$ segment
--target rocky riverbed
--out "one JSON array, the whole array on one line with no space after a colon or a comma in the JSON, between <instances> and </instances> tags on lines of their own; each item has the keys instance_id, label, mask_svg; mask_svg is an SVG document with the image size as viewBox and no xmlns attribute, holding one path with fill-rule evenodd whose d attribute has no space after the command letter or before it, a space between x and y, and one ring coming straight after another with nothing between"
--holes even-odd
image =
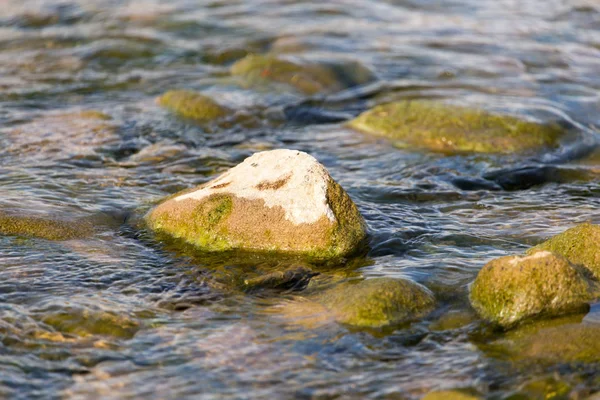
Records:
<instances>
[{"instance_id":1,"label":"rocky riverbed","mask_svg":"<svg viewBox=\"0 0 600 400\"><path fill-rule=\"evenodd\" d=\"M0 16L0 398L330 398L583 399L600 393L599 293L600 155L600 7L592 1L558 2L462 1L458 2L364 1L304 2L270 1L151 1L98 2L83 0L7 1Z\"/></svg>"}]
</instances>

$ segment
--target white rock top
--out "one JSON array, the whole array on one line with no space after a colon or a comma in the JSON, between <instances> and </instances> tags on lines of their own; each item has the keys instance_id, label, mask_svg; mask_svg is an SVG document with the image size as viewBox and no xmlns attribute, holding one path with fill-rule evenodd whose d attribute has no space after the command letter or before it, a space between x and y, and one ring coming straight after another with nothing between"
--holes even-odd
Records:
<instances>
[{"instance_id":1,"label":"white rock top","mask_svg":"<svg viewBox=\"0 0 600 400\"><path fill-rule=\"evenodd\" d=\"M226 193L249 200L264 200L266 206L271 207L281 206L285 212L286 219L295 224L314 223L324 216L333 222L337 220L328 204L326 195L328 184L332 179L325 167L309 154L300 151L281 149L256 153L214 180L209 182L201 189L176 197L174 201L180 201L188 199L200 200L213 194Z\"/></svg>"},{"instance_id":2,"label":"white rock top","mask_svg":"<svg viewBox=\"0 0 600 400\"><path fill-rule=\"evenodd\" d=\"M550 257L554 256L552 255L554 254L548 251L538 251L531 255L527 256L514 256L514 258L509 261L512 266L517 265L527 260L542 258Z\"/></svg>"}]
</instances>

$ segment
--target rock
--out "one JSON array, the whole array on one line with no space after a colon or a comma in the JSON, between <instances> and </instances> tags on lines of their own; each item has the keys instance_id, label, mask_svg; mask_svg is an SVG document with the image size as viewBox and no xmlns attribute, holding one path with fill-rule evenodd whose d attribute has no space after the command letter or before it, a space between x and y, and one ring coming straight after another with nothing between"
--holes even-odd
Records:
<instances>
[{"instance_id":1,"label":"rock","mask_svg":"<svg viewBox=\"0 0 600 400\"><path fill-rule=\"evenodd\" d=\"M434 308L435 300L433 294L426 288L414 282L402 279L384 278L376 278L361 281L357 283L353 282L348 282L337 285L330 289L314 295L312 300L321 305L331 313L337 322L358 327L375 328L411 321L423 316L430 312Z\"/></svg>"},{"instance_id":2,"label":"rock","mask_svg":"<svg viewBox=\"0 0 600 400\"><path fill-rule=\"evenodd\" d=\"M365 133L387 137L395 141L399 146L426 149L432 151L447 153L466 152L491 153L511 153L538 150L545 147L556 147L563 130L557 126L540 124L524 121L514 117L495 115L484 111L427 101L400 101L377 106L363 113L348 123L349 127Z\"/></svg>"},{"instance_id":3,"label":"rock","mask_svg":"<svg viewBox=\"0 0 600 400\"><path fill-rule=\"evenodd\" d=\"M371 71L360 64L355 62L340 64L301 64L271 55L248 55L231 66L231 75L243 77L246 82L253 84L269 81L291 86L302 93L310 95L322 92L329 93L370 82L375 79Z\"/></svg>"},{"instance_id":4,"label":"rock","mask_svg":"<svg viewBox=\"0 0 600 400\"><path fill-rule=\"evenodd\" d=\"M117 128L110 116L98 111L89 110L87 111L76 111L46 115L7 131L7 138L11 141L7 150L11 153L30 159L79 159L87 157L98 157L97 148L118 142L122 140L116 132Z\"/></svg>"},{"instance_id":5,"label":"rock","mask_svg":"<svg viewBox=\"0 0 600 400\"><path fill-rule=\"evenodd\" d=\"M469 393L457 390L442 390L438 391L433 391L426 394L421 400L477 400L481 398L481 397L470 394Z\"/></svg>"},{"instance_id":6,"label":"rock","mask_svg":"<svg viewBox=\"0 0 600 400\"><path fill-rule=\"evenodd\" d=\"M530 249L527 253L532 254L539 251L550 251L565 257L572 263L582 265L591 271L596 278L600 279L600 226L589 223L583 223L551 238L537 246Z\"/></svg>"},{"instance_id":7,"label":"rock","mask_svg":"<svg viewBox=\"0 0 600 400\"><path fill-rule=\"evenodd\" d=\"M600 334L600 324L571 322L566 319L559 319L555 321L546 321L528 325L510 332L504 337L493 342L489 348L495 353L503 353L509 356L513 361L522 365L524 361L536 364L540 362L551 363L563 363L582 362L587 363L600 362L600 342L598 338Z\"/></svg>"},{"instance_id":8,"label":"rock","mask_svg":"<svg viewBox=\"0 0 600 400\"><path fill-rule=\"evenodd\" d=\"M94 226L88 221L79 220L73 221L60 220L37 217L11 215L0 211L0 235L32 237L58 241L84 238L90 236L94 233Z\"/></svg>"},{"instance_id":9,"label":"rock","mask_svg":"<svg viewBox=\"0 0 600 400\"><path fill-rule=\"evenodd\" d=\"M326 169L311 156L303 152L290 150L273 150L255 154L214 180L195 188L172 196L150 211L145 218L148 225L153 230L181 239L205 251L219 251L236 249L298 253L319 258L327 258L345 255L355 250L366 234L366 225L356 206L341 187L332 179Z\"/></svg>"},{"instance_id":10,"label":"rock","mask_svg":"<svg viewBox=\"0 0 600 400\"><path fill-rule=\"evenodd\" d=\"M470 295L471 304L482 317L504 327L510 327L525 319L540 316L548 317L555 316L587 308L589 302L593 300L598 292L598 285L584 269L570 263L566 258L543 250L527 257L513 256L502 257L491 261L482 268L471 288Z\"/></svg>"},{"instance_id":11,"label":"rock","mask_svg":"<svg viewBox=\"0 0 600 400\"><path fill-rule=\"evenodd\" d=\"M208 122L220 119L232 113L229 109L220 105L210 98L202 94L186 90L173 90L165 93L157 99L157 104L180 116L202 122Z\"/></svg>"},{"instance_id":12,"label":"rock","mask_svg":"<svg viewBox=\"0 0 600 400\"><path fill-rule=\"evenodd\" d=\"M247 291L253 291L263 289L286 290L303 290L310 282L313 277L320 274L305 267L299 266L289 268L282 271L276 271L265 274L255 278L245 279L244 282L244 289Z\"/></svg>"}]
</instances>

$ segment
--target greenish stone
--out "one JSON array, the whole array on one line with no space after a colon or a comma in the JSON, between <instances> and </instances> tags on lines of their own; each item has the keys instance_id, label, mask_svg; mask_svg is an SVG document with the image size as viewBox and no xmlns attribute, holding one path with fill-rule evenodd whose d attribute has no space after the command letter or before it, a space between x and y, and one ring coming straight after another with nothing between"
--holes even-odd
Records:
<instances>
[{"instance_id":1,"label":"greenish stone","mask_svg":"<svg viewBox=\"0 0 600 400\"><path fill-rule=\"evenodd\" d=\"M526 121L510 116L495 115L485 111L430 101L401 101L377 106L363 113L348 123L348 126L359 131L391 139L400 147L417 148L446 153L474 152L479 153L509 153L524 152L549 147L557 147L559 138L563 135L563 130L556 125L544 125Z\"/></svg>"},{"instance_id":2,"label":"greenish stone","mask_svg":"<svg viewBox=\"0 0 600 400\"><path fill-rule=\"evenodd\" d=\"M492 260L481 269L471 287L470 298L472 306L482 317L503 327L510 327L524 320L536 317L551 317L573 312L587 308L590 301L596 298L598 291L598 283L590 277L586 270L572 264L564 257L548 252L539 252L529 257L508 256Z\"/></svg>"},{"instance_id":3,"label":"greenish stone","mask_svg":"<svg viewBox=\"0 0 600 400\"><path fill-rule=\"evenodd\" d=\"M433 309L435 302L433 294L427 289L417 283L408 280L388 278L376 278L355 282L348 282L337 285L313 296L312 300L322 305L333 314L335 319L339 322L357 327L376 328L415 320L427 314Z\"/></svg>"},{"instance_id":4,"label":"greenish stone","mask_svg":"<svg viewBox=\"0 0 600 400\"><path fill-rule=\"evenodd\" d=\"M102 311L94 311L85 309L65 308L63 311L46 315L42 320L42 322L52 327L61 333L83 337L94 335L109 336L126 339L133 337L139 328L139 324L130 318L110 312Z\"/></svg>"},{"instance_id":5,"label":"greenish stone","mask_svg":"<svg viewBox=\"0 0 600 400\"><path fill-rule=\"evenodd\" d=\"M302 290L308 285L312 277L319 274L306 267L299 266L297 267L293 267L282 270L270 272L254 278L244 279L244 289L247 291L254 291L264 289L287 290Z\"/></svg>"},{"instance_id":6,"label":"greenish stone","mask_svg":"<svg viewBox=\"0 0 600 400\"><path fill-rule=\"evenodd\" d=\"M320 64L302 64L294 62L272 55L249 55L232 65L231 70L232 75L241 77L248 83L252 85L267 82L273 82L288 85L302 93L310 95L322 92L333 92L372 81L374 77L368 69L359 64L354 62L336 65Z\"/></svg>"},{"instance_id":7,"label":"greenish stone","mask_svg":"<svg viewBox=\"0 0 600 400\"><path fill-rule=\"evenodd\" d=\"M88 237L94 233L94 229L90 222L81 220L71 221L56 220L46 218L11 215L0 212L0 235L13 236L21 236L38 238L59 241L77 239Z\"/></svg>"},{"instance_id":8,"label":"greenish stone","mask_svg":"<svg viewBox=\"0 0 600 400\"><path fill-rule=\"evenodd\" d=\"M202 122L208 122L220 119L230 114L230 110L222 106L207 96L192 91L184 90L173 90L165 93L157 99L157 103L161 106L182 117L196 120Z\"/></svg>"},{"instance_id":9,"label":"greenish stone","mask_svg":"<svg viewBox=\"0 0 600 400\"><path fill-rule=\"evenodd\" d=\"M600 226L589 223L583 223L565 231L534 247L530 249L527 253L532 254L539 251L550 251L565 257L572 263L584 266L592 272L596 278L600 278Z\"/></svg>"}]
</instances>

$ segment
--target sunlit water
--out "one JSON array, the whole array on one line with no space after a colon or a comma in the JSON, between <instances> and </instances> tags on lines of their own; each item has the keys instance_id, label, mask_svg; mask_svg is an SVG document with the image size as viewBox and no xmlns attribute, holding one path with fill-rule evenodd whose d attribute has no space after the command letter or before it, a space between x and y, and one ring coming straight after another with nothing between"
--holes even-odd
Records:
<instances>
[{"instance_id":1,"label":"sunlit water","mask_svg":"<svg viewBox=\"0 0 600 400\"><path fill-rule=\"evenodd\" d=\"M251 398L418 398L433 388L470 388L497 399L522 391L530 381L553 379L567 382L574 397L600 390L599 364L554 363L524 367L486 349L485 343L501 336L472 315L467 301L468 286L482 266L494 257L522 252L528 247L581 221L600 222L600 157L589 157L600 121L600 3L594 0L328 1L257 0L253 1L6 1L0 7L0 211L62 219L91 218L100 229L92 238L57 242L23 237L0 237L0 397L27 398ZM325 275L410 277L433 290L439 302L435 312L422 321L381 331L362 331L336 324L296 324L272 311L302 293L247 294L229 288L227 283L289 261L254 257L202 256L172 244L157 243L150 235L127 223L165 195L206 181L255 152L273 148L297 148L317 157L358 204L370 227L368 255L348 259L341 265L313 267ZM449 156L408 151L344 128L342 124L316 124L301 117L282 123L283 109L309 103L318 109L350 116L370 106L395 98L437 98L545 122L558 120L572 132L559 152L529 156ZM317 61L356 60L373 70L379 80L368 87L307 100L294 92L242 87L227 79L229 65L247 53L268 50ZM177 118L154 105L154 97L171 88L199 89L235 109L261 110L253 127L203 128ZM499 169L542 165L578 172L588 178L543 179L509 191L477 186L484 175ZM57 111L99 110L111 116L113 129L96 134L57 130L48 120ZM464 322L455 325L443 322L456 313Z\"/></svg>"}]
</instances>

